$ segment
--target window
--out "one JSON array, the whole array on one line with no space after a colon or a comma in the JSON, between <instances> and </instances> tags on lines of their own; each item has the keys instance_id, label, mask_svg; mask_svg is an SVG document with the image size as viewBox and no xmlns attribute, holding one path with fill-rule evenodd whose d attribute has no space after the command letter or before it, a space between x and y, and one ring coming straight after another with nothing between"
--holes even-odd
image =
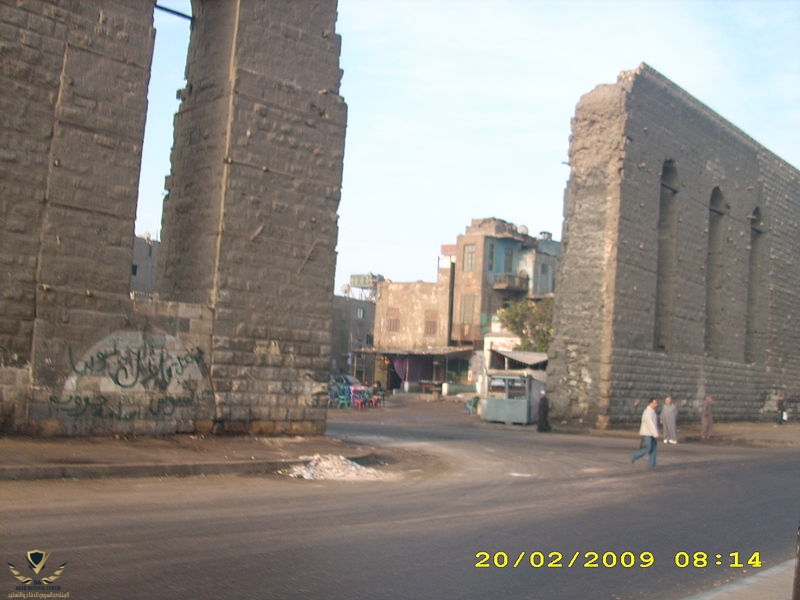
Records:
<instances>
[{"instance_id":1,"label":"window","mask_svg":"<svg viewBox=\"0 0 800 600\"><path fill-rule=\"evenodd\" d=\"M494 243L490 242L488 245L487 267L487 271L492 272L494 268Z\"/></svg>"},{"instance_id":2,"label":"window","mask_svg":"<svg viewBox=\"0 0 800 600\"><path fill-rule=\"evenodd\" d=\"M504 260L503 273L509 274L514 272L513 265L513 249L505 249L504 256Z\"/></svg>"},{"instance_id":3,"label":"window","mask_svg":"<svg viewBox=\"0 0 800 600\"><path fill-rule=\"evenodd\" d=\"M360 320L364 320L365 316L366 311L365 311L364 307L357 307L356 312L356 318Z\"/></svg>"},{"instance_id":4,"label":"window","mask_svg":"<svg viewBox=\"0 0 800 600\"><path fill-rule=\"evenodd\" d=\"M465 244L463 248L463 253L462 272L473 272L475 265L475 244Z\"/></svg>"},{"instance_id":5,"label":"window","mask_svg":"<svg viewBox=\"0 0 800 600\"><path fill-rule=\"evenodd\" d=\"M475 296L476 295L472 294L462 296L461 301L461 322L464 324L474 324L474 318Z\"/></svg>"},{"instance_id":6,"label":"window","mask_svg":"<svg viewBox=\"0 0 800 600\"><path fill-rule=\"evenodd\" d=\"M438 328L438 312L429 310L425 312L425 316L424 331L425 335L436 335Z\"/></svg>"},{"instance_id":7,"label":"window","mask_svg":"<svg viewBox=\"0 0 800 600\"><path fill-rule=\"evenodd\" d=\"M400 309L393 307L389 307L387 310L387 331L392 332L398 332L400 329Z\"/></svg>"},{"instance_id":8,"label":"window","mask_svg":"<svg viewBox=\"0 0 800 600\"><path fill-rule=\"evenodd\" d=\"M538 264L539 276L535 283L535 292L540 294L552 292L552 282L550 264L544 263Z\"/></svg>"},{"instance_id":9,"label":"window","mask_svg":"<svg viewBox=\"0 0 800 600\"><path fill-rule=\"evenodd\" d=\"M138 265L136 264L132 264L132 276L136 276L137 274L138 269Z\"/></svg>"}]
</instances>

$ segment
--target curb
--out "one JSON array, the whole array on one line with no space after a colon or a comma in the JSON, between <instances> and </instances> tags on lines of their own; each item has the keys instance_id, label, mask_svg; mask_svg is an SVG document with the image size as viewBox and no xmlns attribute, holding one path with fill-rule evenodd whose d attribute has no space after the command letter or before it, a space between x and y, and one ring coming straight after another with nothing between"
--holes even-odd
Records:
<instances>
[{"instance_id":1,"label":"curb","mask_svg":"<svg viewBox=\"0 0 800 600\"><path fill-rule=\"evenodd\" d=\"M259 474L274 473L291 466L308 464L312 457L278 460L257 460L221 462L160 464L145 463L108 465L97 464L87 465L36 465L0 467L0 481L21 481L67 479L77 480L86 479L153 477L182 477L227 474ZM344 457L362 465L368 464L377 457L374 452L364 455Z\"/></svg>"},{"instance_id":2,"label":"curb","mask_svg":"<svg viewBox=\"0 0 800 600\"><path fill-rule=\"evenodd\" d=\"M283 468L297 464L304 464L309 461L300 459L280 461L246 461L222 463L218 462L190 464L133 464L111 465L71 465L67 466L57 465L11 467L0 468L0 480L6 481L72 479L132 478L137 477L183 477L203 475L273 473Z\"/></svg>"}]
</instances>

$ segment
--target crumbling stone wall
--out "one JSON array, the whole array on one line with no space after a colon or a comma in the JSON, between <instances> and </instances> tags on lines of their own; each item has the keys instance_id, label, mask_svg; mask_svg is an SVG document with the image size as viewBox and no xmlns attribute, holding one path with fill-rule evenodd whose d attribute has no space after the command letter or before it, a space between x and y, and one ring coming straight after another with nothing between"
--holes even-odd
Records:
<instances>
[{"instance_id":1,"label":"crumbling stone wall","mask_svg":"<svg viewBox=\"0 0 800 600\"><path fill-rule=\"evenodd\" d=\"M723 419L755 419L774 414L776 394L800 398L800 313L800 257L796 241L800 236L800 181L796 170L645 64L621 75L616 84L599 86L580 100L573 120L570 153L571 174L565 196L565 223L548 382L556 412L600 426L637 421L649 397L671 395L680 403L682 418L696 418L705 393L716 397L716 414Z\"/></svg>"},{"instance_id":2,"label":"crumbling stone wall","mask_svg":"<svg viewBox=\"0 0 800 600\"><path fill-rule=\"evenodd\" d=\"M66 341L66 356L54 356L53 365L58 368L58 378L53 386L36 385L29 401L25 421L27 430L47 435L72 435L120 433L129 434L164 434L180 432L213 433L218 411L208 371L213 313L210 307L192 304L138 300L131 303L124 314L118 316L116 322L111 318L100 332L103 336L90 342Z\"/></svg>"},{"instance_id":3,"label":"crumbling stone wall","mask_svg":"<svg viewBox=\"0 0 800 600\"><path fill-rule=\"evenodd\" d=\"M129 292L136 201L153 41L153 3L132 0L0 1L1 102L0 176L0 419L8 429L63 434L190 431L323 432L325 424L325 384L328 374L338 205L346 112L339 92L339 38L334 32L336 0L311 3L276 1L193 2L194 20L184 104L177 118L169 201L165 209L160 282L163 300L132 302Z\"/></svg>"},{"instance_id":4,"label":"crumbling stone wall","mask_svg":"<svg viewBox=\"0 0 800 600\"><path fill-rule=\"evenodd\" d=\"M212 304L215 308L211 372L225 431L304 432L306 423L315 423L314 432L323 431L330 363L337 214L342 174L346 107L339 94L339 38L334 32L335 2L200 2L192 2L196 18L190 43L187 88L182 92L183 102L176 119L176 143L163 223L159 289L163 299Z\"/></svg>"},{"instance_id":5,"label":"crumbling stone wall","mask_svg":"<svg viewBox=\"0 0 800 600\"><path fill-rule=\"evenodd\" d=\"M130 257L153 38L152 9L134 0L105 3L0 2L2 130L2 177L0 181L2 296L0 303L0 361L6 365L26 365L35 359L34 323L47 329L48 316L42 310L96 309L104 313L115 310L106 297L127 295ZM71 322L74 335L87 323ZM34 364L37 380L47 365ZM61 313L55 320L65 324L68 316ZM53 332L39 330L38 340Z\"/></svg>"}]
</instances>

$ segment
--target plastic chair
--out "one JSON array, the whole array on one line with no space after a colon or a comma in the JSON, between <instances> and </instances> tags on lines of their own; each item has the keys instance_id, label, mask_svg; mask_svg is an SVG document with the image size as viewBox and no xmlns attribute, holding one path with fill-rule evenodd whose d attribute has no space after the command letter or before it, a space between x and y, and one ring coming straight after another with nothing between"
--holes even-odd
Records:
<instances>
[{"instance_id":1,"label":"plastic chair","mask_svg":"<svg viewBox=\"0 0 800 600\"><path fill-rule=\"evenodd\" d=\"M384 392L381 390L375 391L369 399L369 403L371 407L383 406L385 405L384 396Z\"/></svg>"},{"instance_id":2,"label":"plastic chair","mask_svg":"<svg viewBox=\"0 0 800 600\"><path fill-rule=\"evenodd\" d=\"M365 406L365 402L363 392L362 390L354 390L352 393L351 402L351 406L355 406L355 408L359 410L363 410Z\"/></svg>"},{"instance_id":3,"label":"plastic chair","mask_svg":"<svg viewBox=\"0 0 800 600\"><path fill-rule=\"evenodd\" d=\"M345 387L337 390L337 395L338 401L337 408L349 408L351 404L350 397L350 393L349 388Z\"/></svg>"}]
</instances>

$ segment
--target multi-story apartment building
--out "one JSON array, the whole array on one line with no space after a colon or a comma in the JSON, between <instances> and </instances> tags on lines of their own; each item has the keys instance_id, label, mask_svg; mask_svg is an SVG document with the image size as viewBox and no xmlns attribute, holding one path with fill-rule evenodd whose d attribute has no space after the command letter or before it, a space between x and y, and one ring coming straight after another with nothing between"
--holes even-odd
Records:
<instances>
[{"instance_id":1,"label":"multi-story apartment building","mask_svg":"<svg viewBox=\"0 0 800 600\"><path fill-rule=\"evenodd\" d=\"M376 377L381 379L381 364L385 365L384 383L421 382L466 381L470 374L469 363L473 351L483 348L483 337L490 332L492 317L508 303L526 298L537 299L553 293L555 288L555 272L561 245L545 232L536 237L528 236L527 229L496 218L474 220L454 245L443 245L437 282L395 283L387 280L379 284L376 296L375 347L367 351L377 357Z\"/></svg>"},{"instance_id":2,"label":"multi-story apartment building","mask_svg":"<svg viewBox=\"0 0 800 600\"><path fill-rule=\"evenodd\" d=\"M554 277L560 246L559 242L553 241L550 233L544 232L537 238L530 236L526 227L518 227L509 222L494 218L474 220L463 235L458 236L454 277L452 341L457 344L479 345L483 337L490 329L492 317L508 303L526 298L535 299L553 293L555 282Z\"/></svg>"},{"instance_id":3,"label":"multi-story apartment building","mask_svg":"<svg viewBox=\"0 0 800 600\"><path fill-rule=\"evenodd\" d=\"M373 345L373 333L375 318L375 301L368 299L359 299L342 296L334 296L334 310L331 355L332 361L332 373L345 373L353 375L362 380L371 380L373 376L373 361L365 361L356 351Z\"/></svg>"}]
</instances>

